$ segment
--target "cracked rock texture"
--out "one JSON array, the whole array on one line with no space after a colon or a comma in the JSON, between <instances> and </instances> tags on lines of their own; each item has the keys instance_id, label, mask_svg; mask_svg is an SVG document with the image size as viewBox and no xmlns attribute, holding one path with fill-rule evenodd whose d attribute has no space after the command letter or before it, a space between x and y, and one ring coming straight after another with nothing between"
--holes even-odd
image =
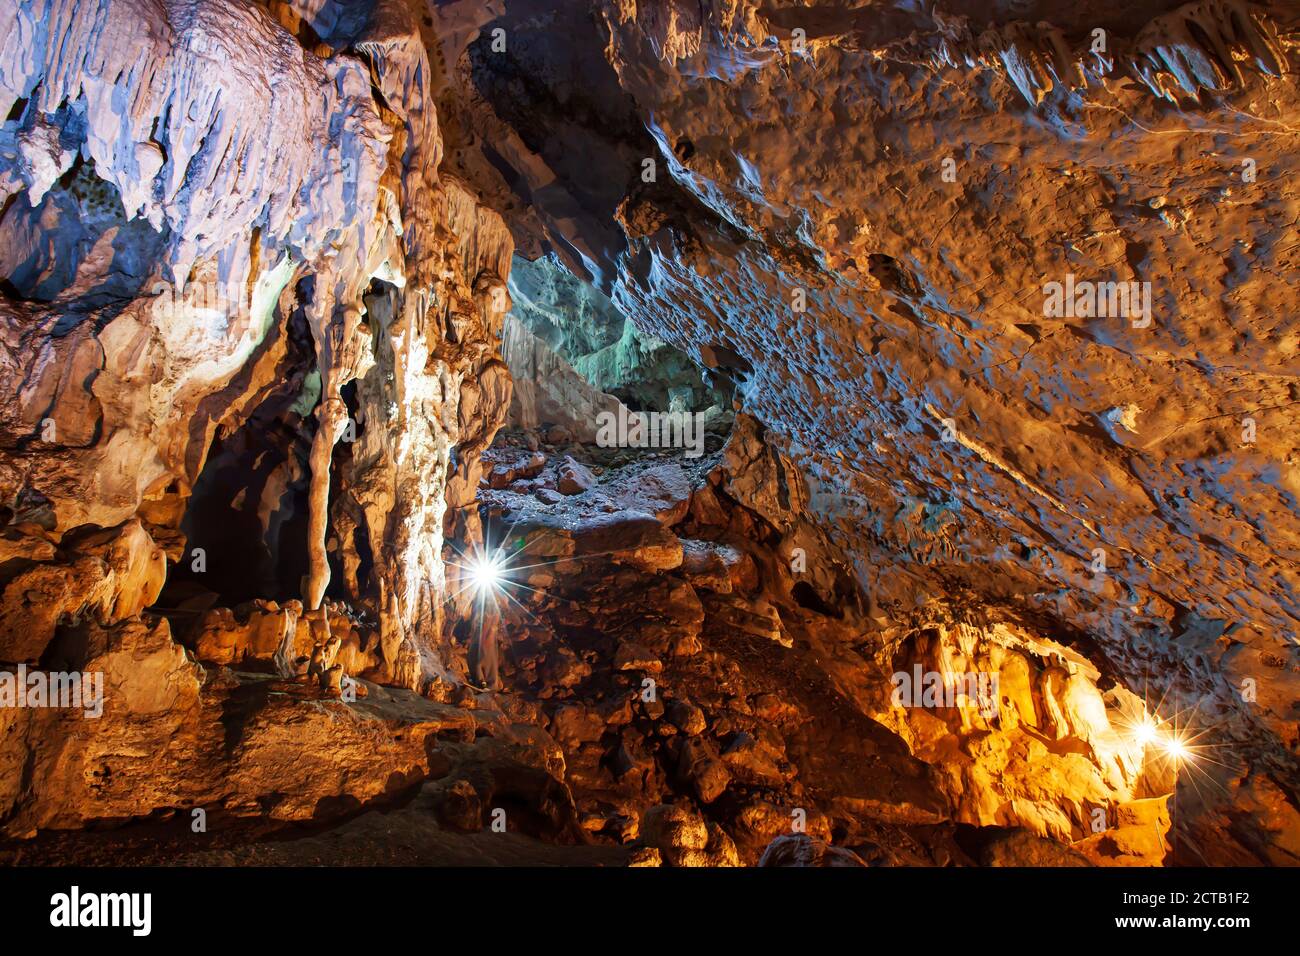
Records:
<instances>
[{"instance_id":1,"label":"cracked rock texture","mask_svg":"<svg viewBox=\"0 0 1300 956\"><path fill-rule=\"evenodd\" d=\"M211 862L345 862L382 831L411 835L391 859L692 865L1296 863L1300 860L1300 428L1300 325L1296 321L1300 13L1284 0L766 3L749 0L248 0L0 0L0 665L103 674L104 714L0 707L0 829L3 855ZM626 407L714 412L702 455L592 447L596 414ZM892 701L891 676L914 669L998 676L997 714ZM1144 703L1191 726L1213 759L1177 775L1131 739ZM538 558L489 621L463 567L487 542ZM194 809L230 823L224 834L185 843ZM1052 308L1049 289L1120 283ZM63 833L107 823L121 831L100 844ZM488 844L497 808L508 808L508 842Z\"/></svg>"},{"instance_id":2,"label":"cracked rock texture","mask_svg":"<svg viewBox=\"0 0 1300 956\"><path fill-rule=\"evenodd\" d=\"M546 242L642 328L737 382L743 408L766 425L809 480L812 508L849 554L884 621L901 621L935 603L987 609L1048 628L1117 682L1215 728L1216 765L1193 801L1271 805L1252 836L1218 810L1176 824L1189 856L1291 861L1295 820L1298 660L1297 327L1291 289L1297 258L1297 13L1291 3L997 4L731 4L607 0L579 12L508 3L483 25L507 30L506 51L471 41L458 62L466 99L489 105L472 127L479 143L511 158L506 180L471 156L452 158L490 191L549 181L548 199L509 219L523 249ZM1068 280L1150 283L1149 317L1105 308L1051 313L1043 287ZM590 119L562 137L622 157L618 188L535 130L558 115ZM604 226L612 204L621 235Z\"/></svg>"}]
</instances>

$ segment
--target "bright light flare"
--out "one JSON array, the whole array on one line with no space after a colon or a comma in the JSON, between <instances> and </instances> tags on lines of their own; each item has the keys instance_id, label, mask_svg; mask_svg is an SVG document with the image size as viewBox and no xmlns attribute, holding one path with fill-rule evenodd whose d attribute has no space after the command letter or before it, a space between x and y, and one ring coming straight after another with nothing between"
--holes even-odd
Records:
<instances>
[{"instance_id":1,"label":"bright light flare","mask_svg":"<svg viewBox=\"0 0 1300 956\"><path fill-rule=\"evenodd\" d=\"M1157 725L1150 717L1144 716L1141 721L1134 726L1133 731L1133 735L1136 742L1143 746L1150 744L1157 738L1158 730Z\"/></svg>"},{"instance_id":2,"label":"bright light flare","mask_svg":"<svg viewBox=\"0 0 1300 956\"><path fill-rule=\"evenodd\" d=\"M501 586L505 576L505 569L504 562L496 555L474 558L467 568L472 584L479 593L484 594L494 592Z\"/></svg>"},{"instance_id":3,"label":"bright light flare","mask_svg":"<svg viewBox=\"0 0 1300 956\"><path fill-rule=\"evenodd\" d=\"M1188 739L1173 726L1167 724L1148 714L1143 714L1140 718L1134 721L1129 728L1129 733L1135 743L1144 748L1154 746L1163 756L1178 766L1193 759L1193 751Z\"/></svg>"},{"instance_id":4,"label":"bright light flare","mask_svg":"<svg viewBox=\"0 0 1300 956\"><path fill-rule=\"evenodd\" d=\"M1180 763L1190 758L1191 754L1190 750L1186 743L1178 738L1171 735L1164 739L1161 744L1167 756L1176 763Z\"/></svg>"}]
</instances>

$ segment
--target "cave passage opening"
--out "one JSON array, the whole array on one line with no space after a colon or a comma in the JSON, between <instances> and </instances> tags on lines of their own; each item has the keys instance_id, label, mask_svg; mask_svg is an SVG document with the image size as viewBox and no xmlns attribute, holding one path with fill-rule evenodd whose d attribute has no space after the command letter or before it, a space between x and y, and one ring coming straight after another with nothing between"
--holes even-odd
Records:
<instances>
[{"instance_id":1,"label":"cave passage opening","mask_svg":"<svg viewBox=\"0 0 1300 956\"><path fill-rule=\"evenodd\" d=\"M730 409L734 387L728 379L701 368L682 350L642 329L598 288L573 274L553 251L534 261L515 255L509 285L513 306L508 320L506 361L516 379L546 387L545 381L537 381L538 373L548 370L528 361L524 350L549 351L575 372L592 389L612 396L633 411L676 411L705 412L712 407Z\"/></svg>"}]
</instances>

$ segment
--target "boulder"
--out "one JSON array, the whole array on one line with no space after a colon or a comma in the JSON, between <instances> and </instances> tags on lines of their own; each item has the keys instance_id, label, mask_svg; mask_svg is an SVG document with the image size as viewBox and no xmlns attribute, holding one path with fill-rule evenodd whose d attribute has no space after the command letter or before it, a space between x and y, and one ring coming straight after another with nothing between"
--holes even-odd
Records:
<instances>
[{"instance_id":1,"label":"boulder","mask_svg":"<svg viewBox=\"0 0 1300 956\"><path fill-rule=\"evenodd\" d=\"M732 776L727 766L718 756L711 744L699 738L689 738L682 741L676 772L679 780L690 787L697 798L704 804L712 803L724 792L731 781Z\"/></svg>"},{"instance_id":2,"label":"boulder","mask_svg":"<svg viewBox=\"0 0 1300 956\"><path fill-rule=\"evenodd\" d=\"M642 842L648 847L657 849L669 865L681 867L718 867L739 865L739 857L734 844L720 828L708 822L694 809L685 805L658 805L647 810L642 818L640 829Z\"/></svg>"},{"instance_id":3,"label":"boulder","mask_svg":"<svg viewBox=\"0 0 1300 956\"><path fill-rule=\"evenodd\" d=\"M707 725L707 720L703 710L689 701L675 698L666 705L666 718L683 733L688 736L697 736L703 733Z\"/></svg>"},{"instance_id":4,"label":"boulder","mask_svg":"<svg viewBox=\"0 0 1300 956\"><path fill-rule=\"evenodd\" d=\"M597 481L594 475L583 465L575 460L570 456L566 456L558 469L556 487L561 494L570 496L581 494L596 486Z\"/></svg>"}]
</instances>

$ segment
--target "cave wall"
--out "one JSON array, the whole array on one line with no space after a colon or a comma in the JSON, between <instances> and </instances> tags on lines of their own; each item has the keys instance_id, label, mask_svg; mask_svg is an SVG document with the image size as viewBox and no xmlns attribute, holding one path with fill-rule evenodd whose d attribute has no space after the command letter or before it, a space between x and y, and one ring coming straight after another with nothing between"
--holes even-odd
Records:
<instances>
[{"instance_id":1,"label":"cave wall","mask_svg":"<svg viewBox=\"0 0 1300 956\"><path fill-rule=\"evenodd\" d=\"M731 397L706 380L699 366L679 350L643 332L599 290L571 273L553 252L533 262L518 256L509 280L515 318L534 336L573 367L592 387L612 395L637 410L668 411L671 407L701 412L715 405L728 409Z\"/></svg>"},{"instance_id":2,"label":"cave wall","mask_svg":"<svg viewBox=\"0 0 1300 956\"><path fill-rule=\"evenodd\" d=\"M476 525L471 502L480 451L505 418L510 380L496 352L514 243L501 220L453 177L440 176L441 142L429 88L431 69L417 22L403 3L379 4L360 17L340 4L201 4L108 0L89 8L53 1L0 6L0 112L9 117L0 133L7 271L0 384L6 392L0 486L11 519L5 532L3 660L36 660L59 626L91 615L104 627L132 618L159 596L168 561L201 582L204 563L227 562L208 582L243 575L258 598L301 599L321 638L328 635L329 611L319 610L334 566L334 589L381 622L385 676L392 677L404 640L435 671L442 615L442 527ZM227 507L264 539L262 555L186 538ZM361 583L355 575L359 539L370 552L396 555ZM84 541L97 528L115 539L109 549ZM186 515L196 485L210 501ZM289 519L300 544L281 543ZM296 562L305 569L299 580L282 580ZM214 446L219 459L199 484ZM252 567L229 567L250 554Z\"/></svg>"},{"instance_id":3,"label":"cave wall","mask_svg":"<svg viewBox=\"0 0 1300 956\"><path fill-rule=\"evenodd\" d=\"M828 535L867 591L878 664L1025 669L994 635L1069 656L1074 669L1042 667L1012 729L891 717L893 732L937 768L954 819L1074 837L1086 809L1060 806L1070 789L1105 803L1144 794L1106 716L1127 691L1169 701L1215 732L1214 789L1177 838L1235 861L1293 858L1297 792L1296 333L1289 280L1295 269L1295 9L1284 3L1156 2L1085 11L1035 3L1033 18L976 4L777 7L639 0L470 4L5 0L0 5L1 392L11 397L0 410L0 660L99 668L117 685L106 734L70 736L57 715L4 710L0 815L16 834L198 801L294 789L284 818L309 818L317 798L382 791L372 751L399 777L419 766L419 746L390 746L373 722L314 708L321 734L345 732L351 746L274 780L293 703L279 700L225 758L213 685L179 650L196 618L203 659L233 663L250 648L287 675L310 658L405 687L465 674L464 650L450 626L472 602L443 566L446 539L479 540L480 459L511 406L511 376L499 353L513 253L550 256L610 301L640 341L666 343L729 387L762 431L740 472L804 472L770 501L735 492L775 527ZM1043 284L1072 277L1151 283L1152 317L1048 314ZM231 508L265 553L200 540ZM250 561L246 594L204 577L205 561ZM1059 771L1049 792L1032 789L1041 740ZM884 698L844 691L883 721ZM168 593L183 580L216 596ZM977 757L952 760L953 738Z\"/></svg>"},{"instance_id":4,"label":"cave wall","mask_svg":"<svg viewBox=\"0 0 1300 956\"><path fill-rule=\"evenodd\" d=\"M1291 276L1297 271L1295 5L1214 0L1129 5L773 5L600 0L584 14L510 2L483 16L482 34L500 27L508 41L494 61L483 39L464 48L456 77L478 110L458 165L487 188L518 197L544 183L549 200L509 219L522 247L549 247L587 271L637 327L737 380L744 408L771 427L809 479L813 510L852 556L886 623L948 618L965 607L991 608L1082 649L1109 677L1214 730L1216 763L1208 787L1263 812L1265 833L1284 833L1297 783L1297 528L1296 327ZM598 225L611 200L595 193L581 159L532 142L528 133L575 95L592 118L585 133L624 158L618 237ZM1149 283L1150 315L1052 311L1046 284L1080 281ZM1192 843L1231 842L1229 815L1214 813ZM563 46L584 44L593 28L606 57L593 65ZM1259 848L1269 836L1237 837Z\"/></svg>"}]
</instances>

